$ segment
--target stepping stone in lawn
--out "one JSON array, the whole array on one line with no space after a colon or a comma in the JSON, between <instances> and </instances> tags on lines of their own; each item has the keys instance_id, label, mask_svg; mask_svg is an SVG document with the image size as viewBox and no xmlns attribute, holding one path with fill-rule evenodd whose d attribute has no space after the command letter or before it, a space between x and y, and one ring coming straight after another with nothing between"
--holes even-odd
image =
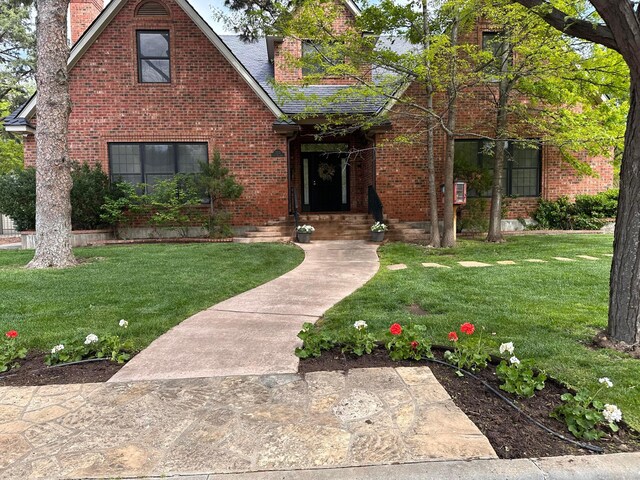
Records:
<instances>
[{"instance_id":1,"label":"stepping stone in lawn","mask_svg":"<svg viewBox=\"0 0 640 480\"><path fill-rule=\"evenodd\" d=\"M516 265L516 262L509 260L505 260L503 261L497 261L497 264L502 265Z\"/></svg>"},{"instance_id":2,"label":"stepping stone in lawn","mask_svg":"<svg viewBox=\"0 0 640 480\"><path fill-rule=\"evenodd\" d=\"M474 261L459 261L461 262L457 262L463 267L469 268L480 267L488 267L492 266L492 265L485 263Z\"/></svg>"},{"instance_id":3,"label":"stepping stone in lawn","mask_svg":"<svg viewBox=\"0 0 640 480\"><path fill-rule=\"evenodd\" d=\"M388 269L393 271L406 269L408 267L404 264L393 264L395 265L391 265L387 266Z\"/></svg>"},{"instance_id":4,"label":"stepping stone in lawn","mask_svg":"<svg viewBox=\"0 0 640 480\"><path fill-rule=\"evenodd\" d=\"M599 260L599 258L587 255L577 255L577 257L588 260L593 260L591 261Z\"/></svg>"},{"instance_id":5,"label":"stepping stone in lawn","mask_svg":"<svg viewBox=\"0 0 640 480\"><path fill-rule=\"evenodd\" d=\"M565 262L573 262L577 260L573 259L564 257L551 257L554 259L558 261Z\"/></svg>"},{"instance_id":6,"label":"stepping stone in lawn","mask_svg":"<svg viewBox=\"0 0 640 480\"><path fill-rule=\"evenodd\" d=\"M613 254L603 254L603 256L609 257L613 257Z\"/></svg>"},{"instance_id":7,"label":"stepping stone in lawn","mask_svg":"<svg viewBox=\"0 0 640 480\"><path fill-rule=\"evenodd\" d=\"M422 263L422 266L428 268L443 268L450 269L451 267L443 265L436 263Z\"/></svg>"},{"instance_id":8,"label":"stepping stone in lawn","mask_svg":"<svg viewBox=\"0 0 640 480\"><path fill-rule=\"evenodd\" d=\"M547 261L539 259L526 259L523 261L527 262L532 263L547 263Z\"/></svg>"}]
</instances>

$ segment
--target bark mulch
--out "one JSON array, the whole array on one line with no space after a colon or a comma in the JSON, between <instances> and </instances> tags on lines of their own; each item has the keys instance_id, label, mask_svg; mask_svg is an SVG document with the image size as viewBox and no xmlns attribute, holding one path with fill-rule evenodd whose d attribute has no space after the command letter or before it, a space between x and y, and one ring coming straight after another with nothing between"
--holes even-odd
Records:
<instances>
[{"instance_id":1,"label":"bark mulch","mask_svg":"<svg viewBox=\"0 0 640 480\"><path fill-rule=\"evenodd\" d=\"M346 371L353 368L412 366L428 366L459 408L472 420L489 440L500 458L522 458L567 455L583 455L595 453L565 441L547 432L533 423L483 386L479 381L467 376L460 378L451 367L428 361L391 361L383 348L376 349L372 354L359 357L344 354L337 347L323 353L320 357L301 360L299 370L301 374L317 371L339 370ZM495 374L495 365L490 365L487 369L479 371L476 375L511 400L530 416L546 426L568 438L574 439L563 423L549 417L549 413L561 402L560 396L569 390L554 379L548 379L545 388L530 399L519 400L513 395L498 389L500 384ZM640 451L640 435L622 422L618 434L609 434L590 444L603 448L605 453ZM442 360L442 350L433 350L437 359Z\"/></svg>"}]
</instances>

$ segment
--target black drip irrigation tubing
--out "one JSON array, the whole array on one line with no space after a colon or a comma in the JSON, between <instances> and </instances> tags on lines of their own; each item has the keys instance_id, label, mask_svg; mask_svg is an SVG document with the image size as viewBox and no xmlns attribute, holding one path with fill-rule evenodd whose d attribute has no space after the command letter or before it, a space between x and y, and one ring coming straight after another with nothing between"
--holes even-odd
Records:
<instances>
[{"instance_id":1,"label":"black drip irrigation tubing","mask_svg":"<svg viewBox=\"0 0 640 480\"><path fill-rule=\"evenodd\" d=\"M46 370L53 368L57 368L67 366L86 363L102 361L109 361L109 358L94 358L90 359L86 359L78 361L73 362L69 362L52 365L37 369L31 370L34 372L38 372ZM8 378L17 375L17 373L8 373L12 370L10 370L4 374L0 374L0 379L4 378Z\"/></svg>"},{"instance_id":2,"label":"black drip irrigation tubing","mask_svg":"<svg viewBox=\"0 0 640 480\"><path fill-rule=\"evenodd\" d=\"M605 450L601 447L596 446L576 441L566 437L560 433L550 428L533 418L516 405L515 403L495 389L486 382L471 372L459 368L449 363L440 360L427 358L428 361L447 366L463 373L480 382L487 390L491 392L534 424L540 428L560 439L584 449L586 449L598 453L604 453Z\"/></svg>"}]
</instances>

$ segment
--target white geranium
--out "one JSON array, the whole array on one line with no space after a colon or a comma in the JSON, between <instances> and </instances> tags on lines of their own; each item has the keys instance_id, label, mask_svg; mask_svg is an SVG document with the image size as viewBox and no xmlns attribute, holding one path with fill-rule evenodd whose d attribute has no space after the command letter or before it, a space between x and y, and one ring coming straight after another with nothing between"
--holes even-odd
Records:
<instances>
[{"instance_id":1,"label":"white geranium","mask_svg":"<svg viewBox=\"0 0 640 480\"><path fill-rule=\"evenodd\" d=\"M304 224L306 225L297 226L297 232L300 233L312 233L316 230L315 229L313 226Z\"/></svg>"},{"instance_id":2,"label":"white geranium","mask_svg":"<svg viewBox=\"0 0 640 480\"><path fill-rule=\"evenodd\" d=\"M94 334L88 334L86 338L84 344L87 345L95 343L97 343L99 340L98 336Z\"/></svg>"},{"instance_id":3,"label":"white geranium","mask_svg":"<svg viewBox=\"0 0 640 480\"><path fill-rule=\"evenodd\" d=\"M365 329L368 327L367 323L363 320L357 320L353 325L355 329L361 330Z\"/></svg>"},{"instance_id":4,"label":"white geranium","mask_svg":"<svg viewBox=\"0 0 640 480\"><path fill-rule=\"evenodd\" d=\"M59 344L59 345L54 346L51 351L51 354L55 354L61 351L65 348L63 344Z\"/></svg>"},{"instance_id":5,"label":"white geranium","mask_svg":"<svg viewBox=\"0 0 640 480\"><path fill-rule=\"evenodd\" d=\"M610 423L620 422L622 418L622 413L620 409L615 405L609 404L605 404L604 409L602 413L606 421Z\"/></svg>"},{"instance_id":6,"label":"white geranium","mask_svg":"<svg viewBox=\"0 0 640 480\"><path fill-rule=\"evenodd\" d=\"M119 322L119 326L123 328L127 328L129 323L125 319L121 319Z\"/></svg>"},{"instance_id":7,"label":"white geranium","mask_svg":"<svg viewBox=\"0 0 640 480\"><path fill-rule=\"evenodd\" d=\"M509 360L512 365L519 365L521 363L519 359L517 357L513 356Z\"/></svg>"},{"instance_id":8,"label":"white geranium","mask_svg":"<svg viewBox=\"0 0 640 480\"><path fill-rule=\"evenodd\" d=\"M600 384L603 384L607 386L607 388L611 388L613 387L613 383L611 381L608 377L603 377L598 380Z\"/></svg>"},{"instance_id":9,"label":"white geranium","mask_svg":"<svg viewBox=\"0 0 640 480\"><path fill-rule=\"evenodd\" d=\"M511 355L513 355L514 351L514 347L513 342L509 342L507 343L502 343L499 348L500 355L501 354L505 354L503 353L507 352Z\"/></svg>"}]
</instances>

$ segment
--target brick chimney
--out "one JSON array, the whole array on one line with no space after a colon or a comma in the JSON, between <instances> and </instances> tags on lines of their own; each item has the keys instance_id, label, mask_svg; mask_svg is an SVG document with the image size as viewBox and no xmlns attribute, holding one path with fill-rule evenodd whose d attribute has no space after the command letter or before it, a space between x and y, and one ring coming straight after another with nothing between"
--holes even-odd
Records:
<instances>
[{"instance_id":1,"label":"brick chimney","mask_svg":"<svg viewBox=\"0 0 640 480\"><path fill-rule=\"evenodd\" d=\"M71 44L73 45L101 12L104 5L103 0L70 0L69 14L70 18L70 34Z\"/></svg>"}]
</instances>

